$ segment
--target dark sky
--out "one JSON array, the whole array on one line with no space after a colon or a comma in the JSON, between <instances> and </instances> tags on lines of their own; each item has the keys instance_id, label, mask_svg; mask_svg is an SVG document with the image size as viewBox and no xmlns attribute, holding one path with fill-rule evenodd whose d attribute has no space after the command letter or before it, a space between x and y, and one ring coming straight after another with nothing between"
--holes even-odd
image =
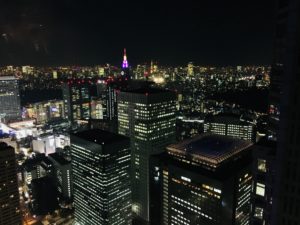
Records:
<instances>
[{"instance_id":1,"label":"dark sky","mask_svg":"<svg viewBox=\"0 0 300 225\"><path fill-rule=\"evenodd\" d=\"M190 61L203 65L234 65L257 64L269 64L272 58L272 42L274 26L274 17L275 5L274 0L251 0L246 1L220 0L183 0L178 2L165 0L156 1L137 1L125 0L121 1L81 0L1 0L0 7L0 65L12 64L21 65L27 64L40 65L89 65L111 63L120 66L123 48L127 48L129 63L134 64L148 62L152 59L164 65L185 65Z\"/></svg>"}]
</instances>

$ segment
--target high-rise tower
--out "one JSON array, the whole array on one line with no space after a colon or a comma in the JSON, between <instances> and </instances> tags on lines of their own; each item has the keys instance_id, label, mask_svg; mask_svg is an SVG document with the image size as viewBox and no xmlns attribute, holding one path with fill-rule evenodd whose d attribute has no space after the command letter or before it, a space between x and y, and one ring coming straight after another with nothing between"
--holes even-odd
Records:
<instances>
[{"instance_id":1,"label":"high-rise tower","mask_svg":"<svg viewBox=\"0 0 300 225\"><path fill-rule=\"evenodd\" d=\"M176 97L173 92L147 87L129 91L120 92L118 99L118 130L120 134L130 137L132 150L131 154L132 164L132 172L133 210L136 216L145 221L149 221L149 157L154 154L160 153L164 151L166 146L174 142L175 140L175 117Z\"/></svg>"},{"instance_id":2,"label":"high-rise tower","mask_svg":"<svg viewBox=\"0 0 300 225\"><path fill-rule=\"evenodd\" d=\"M122 225L131 225L131 195L130 172L130 140L123 136L100 130L95 129L81 132L71 135L71 147L73 179L75 214L75 224L84 225L111 225L115 224Z\"/></svg>"}]
</instances>

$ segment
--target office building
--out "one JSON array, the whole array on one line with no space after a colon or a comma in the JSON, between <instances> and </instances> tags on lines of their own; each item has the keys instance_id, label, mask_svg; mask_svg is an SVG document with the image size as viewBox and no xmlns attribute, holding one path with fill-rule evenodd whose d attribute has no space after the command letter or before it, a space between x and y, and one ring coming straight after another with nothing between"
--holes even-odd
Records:
<instances>
[{"instance_id":1,"label":"office building","mask_svg":"<svg viewBox=\"0 0 300 225\"><path fill-rule=\"evenodd\" d=\"M165 90L156 89L148 87L127 91L121 91L118 97L118 130L119 134L127 136L131 138L132 174L133 206L133 211L136 216L142 219L146 222L149 221L149 157L153 154L162 153L165 149L165 147L175 141L175 116L176 98L175 93Z\"/></svg>"},{"instance_id":2,"label":"office building","mask_svg":"<svg viewBox=\"0 0 300 225\"><path fill-rule=\"evenodd\" d=\"M52 153L55 153L58 148L60 148L62 149L67 146L70 146L70 138L68 135L64 135L62 134L58 135L54 134L55 135L47 134L42 134L32 140L32 147L33 151L37 153L44 154L47 156Z\"/></svg>"},{"instance_id":3,"label":"office building","mask_svg":"<svg viewBox=\"0 0 300 225\"><path fill-rule=\"evenodd\" d=\"M64 112L64 104L62 100L51 100L49 101L39 102L31 104L25 106L25 117L30 118L34 118L38 124L43 124L49 121L56 119L60 119L64 118L65 113Z\"/></svg>"},{"instance_id":4,"label":"office building","mask_svg":"<svg viewBox=\"0 0 300 225\"><path fill-rule=\"evenodd\" d=\"M106 104L105 100L102 99L97 97L92 97L91 100L91 119L99 119L103 120L105 115L106 115Z\"/></svg>"},{"instance_id":5,"label":"office building","mask_svg":"<svg viewBox=\"0 0 300 225\"><path fill-rule=\"evenodd\" d=\"M18 79L12 76L0 76L0 121L5 121L3 122L18 120L21 118L20 93L19 95L19 84Z\"/></svg>"},{"instance_id":6,"label":"office building","mask_svg":"<svg viewBox=\"0 0 300 225\"><path fill-rule=\"evenodd\" d=\"M75 216L75 223L81 225L111 225L115 224L122 225L127 225L131 224L131 191L130 168L130 142L128 138L123 136L100 130L95 129L81 132L71 135L71 149L73 181L74 196Z\"/></svg>"},{"instance_id":7,"label":"office building","mask_svg":"<svg viewBox=\"0 0 300 225\"><path fill-rule=\"evenodd\" d=\"M235 115L223 114L219 114L217 115L212 116L207 116L204 123L204 132L210 132L216 134L234 137L255 142L256 139L255 124L244 121L241 121L240 117Z\"/></svg>"},{"instance_id":8,"label":"office building","mask_svg":"<svg viewBox=\"0 0 300 225\"><path fill-rule=\"evenodd\" d=\"M207 225L245 225L250 223L252 178L251 171L251 150L252 142L213 134L206 134L189 139L178 144L171 145L167 147L167 153L160 154L151 158L150 192L150 200L151 224L161 224L166 225L177 224L192 225L196 224Z\"/></svg>"},{"instance_id":9,"label":"office building","mask_svg":"<svg viewBox=\"0 0 300 225\"><path fill-rule=\"evenodd\" d=\"M21 218L21 214L19 202L19 194L18 189L17 174L15 154L14 148L10 147L5 142L0 142L0 225L22 225Z\"/></svg>"},{"instance_id":10,"label":"office building","mask_svg":"<svg viewBox=\"0 0 300 225\"><path fill-rule=\"evenodd\" d=\"M252 166L253 182L252 205L251 225L271 225L271 217L273 197L274 191L276 171L276 164L275 160L277 143L273 140L270 140L265 137L253 146L253 168Z\"/></svg>"},{"instance_id":11,"label":"office building","mask_svg":"<svg viewBox=\"0 0 300 225\"><path fill-rule=\"evenodd\" d=\"M101 116L102 113L102 118L99 119L112 120L116 120L117 118L117 95L116 84L111 82L108 83L104 81L98 81L96 85L97 91L97 95L98 101L101 105L102 106L98 105L99 110L98 113ZM93 118L96 119L98 118Z\"/></svg>"},{"instance_id":12,"label":"office building","mask_svg":"<svg viewBox=\"0 0 300 225\"><path fill-rule=\"evenodd\" d=\"M71 161L67 160L62 154L54 153L50 154L49 155L49 160L53 163L54 171L53 175L55 179L57 188L60 195L65 199L72 199L73 195L73 185L72 172Z\"/></svg>"},{"instance_id":13,"label":"office building","mask_svg":"<svg viewBox=\"0 0 300 225\"><path fill-rule=\"evenodd\" d=\"M275 191L273 204L272 225L280 225L299 224L300 222L300 171L299 157L300 135L300 120L299 116L300 104L299 92L300 88L300 1L296 0L280 1L278 13L278 22L277 27L276 42L282 39L284 40L284 45L275 47L275 52L282 53L284 65L281 79L282 91L280 95L280 120L278 138L278 146L276 160L277 166Z\"/></svg>"},{"instance_id":14,"label":"office building","mask_svg":"<svg viewBox=\"0 0 300 225\"><path fill-rule=\"evenodd\" d=\"M64 106L64 111L67 119L68 119L73 122L77 121L78 120L88 120L90 117L91 110L90 103L91 100L89 83L84 80L78 79L75 80L71 80L66 83L62 85L63 94Z\"/></svg>"},{"instance_id":15,"label":"office building","mask_svg":"<svg viewBox=\"0 0 300 225\"><path fill-rule=\"evenodd\" d=\"M47 176L52 176L53 174L53 165L51 161L44 155L46 154L38 154L33 157L26 160L23 164L24 169L23 172L23 179L28 187L30 187L32 180L41 178Z\"/></svg>"}]
</instances>

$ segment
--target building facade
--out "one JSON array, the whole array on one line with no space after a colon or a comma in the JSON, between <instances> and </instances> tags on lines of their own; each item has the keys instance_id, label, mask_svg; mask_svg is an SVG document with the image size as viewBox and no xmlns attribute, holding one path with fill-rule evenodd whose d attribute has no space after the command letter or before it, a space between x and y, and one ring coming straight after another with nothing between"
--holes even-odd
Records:
<instances>
[{"instance_id":1,"label":"building facade","mask_svg":"<svg viewBox=\"0 0 300 225\"><path fill-rule=\"evenodd\" d=\"M49 101L41 102L30 104L26 106L25 107L26 110L25 117L34 118L35 118L37 123L42 124L55 119L64 118L65 115L64 110L64 104L62 100L51 100Z\"/></svg>"},{"instance_id":2,"label":"building facade","mask_svg":"<svg viewBox=\"0 0 300 225\"><path fill-rule=\"evenodd\" d=\"M217 115L213 116L210 116L205 119L204 126L204 132L210 132L216 134L234 137L255 142L256 137L255 132L255 128L254 124L249 123L245 121L241 121L239 117L232 115Z\"/></svg>"},{"instance_id":3,"label":"building facade","mask_svg":"<svg viewBox=\"0 0 300 225\"><path fill-rule=\"evenodd\" d=\"M0 225L22 225L21 218L21 213L20 208L18 187L17 176L15 153L14 148L13 148L2 142L0 142Z\"/></svg>"},{"instance_id":4,"label":"building facade","mask_svg":"<svg viewBox=\"0 0 300 225\"><path fill-rule=\"evenodd\" d=\"M175 140L175 117L176 97L173 92L150 88L143 88L125 92L120 92L118 99L118 130L119 134L130 137L131 141L132 170L133 210L134 214L145 221L149 221L149 157L154 154L160 153L164 151L166 146L174 142Z\"/></svg>"},{"instance_id":5,"label":"building facade","mask_svg":"<svg viewBox=\"0 0 300 225\"><path fill-rule=\"evenodd\" d=\"M277 145L276 141L270 140L265 138L256 143L253 147L253 168L252 166L253 182L252 205L251 225L271 225L271 218L274 189L275 184L276 168L275 158L276 156L276 149Z\"/></svg>"},{"instance_id":6,"label":"building facade","mask_svg":"<svg viewBox=\"0 0 300 225\"><path fill-rule=\"evenodd\" d=\"M101 224L106 225L118 224L119 225L131 225L131 191L130 168L130 144L129 139L123 136L100 130L88 130L71 135L71 149L74 196L75 216L75 224L82 225L97 225Z\"/></svg>"},{"instance_id":7,"label":"building facade","mask_svg":"<svg viewBox=\"0 0 300 225\"><path fill-rule=\"evenodd\" d=\"M57 189L61 196L65 199L72 199L73 197L73 185L72 172L71 161L67 160L62 154L54 153L48 155L49 159L53 164L54 169L54 173L53 175L56 181Z\"/></svg>"},{"instance_id":8,"label":"building facade","mask_svg":"<svg viewBox=\"0 0 300 225\"><path fill-rule=\"evenodd\" d=\"M68 119L73 122L77 120L87 120L90 118L91 110L90 102L91 100L89 85L87 82L80 80L72 80L67 83L62 85L63 96L64 104L64 111L67 119Z\"/></svg>"},{"instance_id":9,"label":"building facade","mask_svg":"<svg viewBox=\"0 0 300 225\"><path fill-rule=\"evenodd\" d=\"M1 104L0 111L0 121L3 120L6 122L12 120L19 120L21 117L20 95L19 92L19 84L18 79L12 76L0 76L0 106Z\"/></svg>"}]
</instances>

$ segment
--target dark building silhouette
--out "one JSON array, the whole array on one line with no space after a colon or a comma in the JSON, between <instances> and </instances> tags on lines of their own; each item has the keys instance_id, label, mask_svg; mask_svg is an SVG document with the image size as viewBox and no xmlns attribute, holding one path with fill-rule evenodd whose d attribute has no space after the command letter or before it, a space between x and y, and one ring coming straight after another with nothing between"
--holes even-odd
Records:
<instances>
[{"instance_id":1,"label":"dark building silhouette","mask_svg":"<svg viewBox=\"0 0 300 225\"><path fill-rule=\"evenodd\" d=\"M50 213L53 213L57 208L58 210L58 199L57 201L58 193L53 178L48 176L36 179L33 179L31 183L32 189L32 195L31 210L32 214L37 215L46 215Z\"/></svg>"},{"instance_id":2,"label":"dark building silhouette","mask_svg":"<svg viewBox=\"0 0 300 225\"><path fill-rule=\"evenodd\" d=\"M21 218L21 214L19 202L19 196L17 179L17 175L15 153L14 148L7 145L6 143L0 142L0 225L22 225Z\"/></svg>"},{"instance_id":3,"label":"dark building silhouette","mask_svg":"<svg viewBox=\"0 0 300 225\"><path fill-rule=\"evenodd\" d=\"M281 79L280 108L280 121L278 139L278 146L276 159L277 167L276 182L272 218L272 225L287 225L291 224L296 225L300 224L300 163L300 153L299 149L300 143L300 119L299 115L300 107L300 97L299 93L300 87L300 1L296 0L280 0L277 18L277 33L275 41L284 40L283 44L275 48L275 52L282 53L283 71ZM284 21L282 24L280 21Z\"/></svg>"},{"instance_id":4,"label":"dark building silhouette","mask_svg":"<svg viewBox=\"0 0 300 225\"><path fill-rule=\"evenodd\" d=\"M252 185L251 164L251 142L230 137L212 134L205 134L167 147L167 152L151 157L150 184L150 218L151 224L161 224L165 225L178 224L195 225L193 224L210 225L230 225L235 224L244 225L249 224L250 218L250 202Z\"/></svg>"}]
</instances>

